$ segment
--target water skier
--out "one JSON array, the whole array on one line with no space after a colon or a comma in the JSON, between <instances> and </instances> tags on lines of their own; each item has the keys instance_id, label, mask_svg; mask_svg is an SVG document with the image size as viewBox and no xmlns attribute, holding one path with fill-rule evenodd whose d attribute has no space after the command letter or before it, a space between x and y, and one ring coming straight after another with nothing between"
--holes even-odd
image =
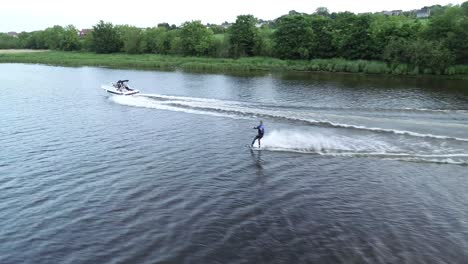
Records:
<instances>
[{"instance_id":1,"label":"water skier","mask_svg":"<svg viewBox=\"0 0 468 264\"><path fill-rule=\"evenodd\" d=\"M254 144L257 139L258 139L259 147L260 149L261 143L261 139L263 138L265 130L265 128L263 124L263 121L260 121L260 125L256 127L252 128L258 130L258 133L252 142L251 146L253 147Z\"/></svg>"}]
</instances>

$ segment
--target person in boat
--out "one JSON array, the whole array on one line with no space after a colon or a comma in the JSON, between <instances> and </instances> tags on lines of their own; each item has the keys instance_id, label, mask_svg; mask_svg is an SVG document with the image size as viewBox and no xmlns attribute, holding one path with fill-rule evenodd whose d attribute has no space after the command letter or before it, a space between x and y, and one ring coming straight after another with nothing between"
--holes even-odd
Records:
<instances>
[{"instance_id":1,"label":"person in boat","mask_svg":"<svg viewBox=\"0 0 468 264\"><path fill-rule=\"evenodd\" d=\"M251 144L252 148L256 140L258 140L259 146L260 148L261 144L261 139L263 138L265 130L265 128L263 124L263 120L262 122L261 120L259 126L254 127L253 129L257 129L258 133L252 142Z\"/></svg>"},{"instance_id":2,"label":"person in boat","mask_svg":"<svg viewBox=\"0 0 468 264\"><path fill-rule=\"evenodd\" d=\"M120 80L118 80L115 86L118 91L121 91L122 87L122 81Z\"/></svg>"},{"instance_id":3,"label":"person in boat","mask_svg":"<svg viewBox=\"0 0 468 264\"><path fill-rule=\"evenodd\" d=\"M116 87L118 91L126 90L130 90L126 84L127 81L128 83L128 80L118 80L116 86L118 87Z\"/></svg>"}]
</instances>

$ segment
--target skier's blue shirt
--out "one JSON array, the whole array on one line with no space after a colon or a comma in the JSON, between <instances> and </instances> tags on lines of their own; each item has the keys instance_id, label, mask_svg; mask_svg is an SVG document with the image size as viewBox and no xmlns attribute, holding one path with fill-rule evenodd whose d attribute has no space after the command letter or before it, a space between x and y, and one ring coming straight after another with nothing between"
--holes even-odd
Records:
<instances>
[{"instance_id":1,"label":"skier's blue shirt","mask_svg":"<svg viewBox=\"0 0 468 264\"><path fill-rule=\"evenodd\" d=\"M258 134L262 136L264 135L265 127L262 125L260 125L256 128L258 129Z\"/></svg>"}]
</instances>

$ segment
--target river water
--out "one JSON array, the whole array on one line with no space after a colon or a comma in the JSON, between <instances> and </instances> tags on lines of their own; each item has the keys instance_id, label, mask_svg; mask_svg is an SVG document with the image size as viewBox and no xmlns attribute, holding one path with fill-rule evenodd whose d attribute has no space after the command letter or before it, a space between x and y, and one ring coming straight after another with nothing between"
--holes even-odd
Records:
<instances>
[{"instance_id":1,"label":"river water","mask_svg":"<svg viewBox=\"0 0 468 264\"><path fill-rule=\"evenodd\" d=\"M122 70L86 67L74 68L18 64L0 64L1 95L0 112L0 263L467 263L468 254L468 82L427 79L397 79L392 77L309 73L283 74L211 74ZM130 85L143 91L139 96L109 96L99 86L119 79L131 79ZM259 120L263 120L267 130L260 150L247 147L255 135Z\"/></svg>"}]
</instances>

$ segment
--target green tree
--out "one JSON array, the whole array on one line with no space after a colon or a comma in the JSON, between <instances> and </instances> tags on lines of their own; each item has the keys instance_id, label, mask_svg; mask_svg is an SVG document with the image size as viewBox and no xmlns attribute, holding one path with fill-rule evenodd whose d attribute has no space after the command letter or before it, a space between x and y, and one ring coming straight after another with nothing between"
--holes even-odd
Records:
<instances>
[{"instance_id":1,"label":"green tree","mask_svg":"<svg viewBox=\"0 0 468 264\"><path fill-rule=\"evenodd\" d=\"M254 51L256 44L258 32L256 26L257 20L254 16L250 15L241 15L237 17L237 18L235 23L230 27L228 31L230 35L230 42L231 48L230 50L231 56L237 57L240 56L251 56L255 55Z\"/></svg>"},{"instance_id":2,"label":"green tree","mask_svg":"<svg viewBox=\"0 0 468 264\"><path fill-rule=\"evenodd\" d=\"M63 37L64 31L63 27L56 25L54 26L46 29L43 34L44 34L45 42L48 49L57 50L61 49L60 48L60 43Z\"/></svg>"},{"instance_id":3,"label":"green tree","mask_svg":"<svg viewBox=\"0 0 468 264\"><path fill-rule=\"evenodd\" d=\"M406 63L419 68L420 70L429 69L434 73L443 73L445 69L446 69L454 63L454 57L450 50L446 48L442 42L422 40L422 39L411 41L401 38L392 39L385 49L384 56L385 60L393 64L400 63Z\"/></svg>"},{"instance_id":4,"label":"green tree","mask_svg":"<svg viewBox=\"0 0 468 264\"><path fill-rule=\"evenodd\" d=\"M32 34L33 33L24 32L22 32L18 34L18 38L20 45L21 48L32 48L27 45L29 45Z\"/></svg>"},{"instance_id":5,"label":"green tree","mask_svg":"<svg viewBox=\"0 0 468 264\"><path fill-rule=\"evenodd\" d=\"M169 31L167 31L167 40L169 44L169 47L168 54L175 54L180 55L184 54L182 47L181 36L181 29L172 29Z\"/></svg>"},{"instance_id":6,"label":"green tree","mask_svg":"<svg viewBox=\"0 0 468 264\"><path fill-rule=\"evenodd\" d=\"M409 49L410 58L411 64L415 65L421 68L427 68L438 74L443 73L443 71L454 63L454 56L447 47L441 42L433 41L418 40L416 41L410 42Z\"/></svg>"},{"instance_id":7,"label":"green tree","mask_svg":"<svg viewBox=\"0 0 468 264\"><path fill-rule=\"evenodd\" d=\"M267 27L263 27L258 30L258 32L257 37L255 41L254 54L260 56L272 57L274 54L274 47L273 32L274 31Z\"/></svg>"},{"instance_id":8,"label":"green tree","mask_svg":"<svg viewBox=\"0 0 468 264\"><path fill-rule=\"evenodd\" d=\"M337 50L339 56L348 59L372 59L374 54L372 41L370 32L371 16L365 15L358 16L348 12L338 14L335 20L334 26L333 39L334 45Z\"/></svg>"},{"instance_id":9,"label":"green tree","mask_svg":"<svg viewBox=\"0 0 468 264\"><path fill-rule=\"evenodd\" d=\"M310 16L304 15L289 15L281 18L277 25L277 30L275 31L273 36L275 41L275 52L276 56L286 59L307 59L311 57L310 51L314 40L314 35L311 23L311 19Z\"/></svg>"},{"instance_id":10,"label":"green tree","mask_svg":"<svg viewBox=\"0 0 468 264\"><path fill-rule=\"evenodd\" d=\"M209 27L213 32L215 34L222 34L226 33L225 27L224 29L222 26L216 25L210 25L210 27Z\"/></svg>"},{"instance_id":11,"label":"green tree","mask_svg":"<svg viewBox=\"0 0 468 264\"><path fill-rule=\"evenodd\" d=\"M224 58L229 57L229 50L230 46L229 41L229 35L227 34L215 34L214 37L213 47L212 54L209 55L220 58Z\"/></svg>"},{"instance_id":12,"label":"green tree","mask_svg":"<svg viewBox=\"0 0 468 264\"><path fill-rule=\"evenodd\" d=\"M311 43L309 51L311 57L316 58L330 58L335 56L336 52L333 46L333 37L332 33L333 27L333 21L327 17L313 15L311 19L311 27L313 34Z\"/></svg>"},{"instance_id":13,"label":"green tree","mask_svg":"<svg viewBox=\"0 0 468 264\"><path fill-rule=\"evenodd\" d=\"M324 7L318 7L315 12L315 14L322 16L330 16L330 14L328 8Z\"/></svg>"},{"instance_id":14,"label":"green tree","mask_svg":"<svg viewBox=\"0 0 468 264\"><path fill-rule=\"evenodd\" d=\"M382 55L387 45L394 39L407 39L416 40L421 31L422 25L418 20L411 19L407 17L403 16L385 16L380 14L378 15L374 15L372 21L370 28L370 32L372 41L374 54L372 56L373 59L383 59Z\"/></svg>"},{"instance_id":15,"label":"green tree","mask_svg":"<svg viewBox=\"0 0 468 264\"><path fill-rule=\"evenodd\" d=\"M94 49L93 45L94 41L93 38L93 34L91 33L89 33L85 35L84 38L80 38L80 46L83 50L88 51L93 51Z\"/></svg>"},{"instance_id":16,"label":"green tree","mask_svg":"<svg viewBox=\"0 0 468 264\"><path fill-rule=\"evenodd\" d=\"M31 32L29 38L28 36L27 42L25 47L27 48L34 49L47 49L48 47L46 42L46 38L45 33L44 31L33 31L35 32Z\"/></svg>"},{"instance_id":17,"label":"green tree","mask_svg":"<svg viewBox=\"0 0 468 264\"><path fill-rule=\"evenodd\" d=\"M4 33L0 33L0 49L15 49L20 48L20 43L19 38L15 37L9 35Z\"/></svg>"},{"instance_id":18,"label":"green tree","mask_svg":"<svg viewBox=\"0 0 468 264\"><path fill-rule=\"evenodd\" d=\"M464 16L468 16L468 1L465 2L460 5L461 9L462 8L464 15Z\"/></svg>"},{"instance_id":19,"label":"green tree","mask_svg":"<svg viewBox=\"0 0 468 264\"><path fill-rule=\"evenodd\" d=\"M163 23L159 23L157 26L157 28L165 28L166 30L170 30L171 28L171 27L168 23L164 22Z\"/></svg>"},{"instance_id":20,"label":"green tree","mask_svg":"<svg viewBox=\"0 0 468 264\"><path fill-rule=\"evenodd\" d=\"M463 7L455 6L446 9L444 13L432 17L423 35L425 39L433 41L442 41L454 54L458 63L468 63L468 18Z\"/></svg>"},{"instance_id":21,"label":"green tree","mask_svg":"<svg viewBox=\"0 0 468 264\"><path fill-rule=\"evenodd\" d=\"M168 54L171 48L171 44L170 41L167 27L161 27L157 26L159 27L148 28L145 32L144 36L144 40L146 43L146 52L160 54Z\"/></svg>"},{"instance_id":22,"label":"green tree","mask_svg":"<svg viewBox=\"0 0 468 264\"><path fill-rule=\"evenodd\" d=\"M123 44L119 36L117 29L110 23L106 23L101 20L97 25L93 26L92 37L92 41L93 41L92 45L93 49L96 53L108 53L119 52Z\"/></svg>"},{"instance_id":23,"label":"green tree","mask_svg":"<svg viewBox=\"0 0 468 264\"><path fill-rule=\"evenodd\" d=\"M404 63L411 63L411 56L409 46L410 42L406 39L402 38L397 38L395 37L390 40L386 46L384 50L382 58L389 63L393 64Z\"/></svg>"},{"instance_id":24,"label":"green tree","mask_svg":"<svg viewBox=\"0 0 468 264\"><path fill-rule=\"evenodd\" d=\"M207 55L212 47L213 41L213 32L209 29L204 26L200 21L194 21L190 22L185 22L182 26L180 33L180 44L182 49L182 53L185 55L198 56Z\"/></svg>"},{"instance_id":25,"label":"green tree","mask_svg":"<svg viewBox=\"0 0 468 264\"><path fill-rule=\"evenodd\" d=\"M144 41L143 34L142 30L133 26L125 25L121 26L116 27L121 37L123 44L122 50L126 53L131 54L138 54L142 53L145 49L146 42Z\"/></svg>"},{"instance_id":26,"label":"green tree","mask_svg":"<svg viewBox=\"0 0 468 264\"><path fill-rule=\"evenodd\" d=\"M442 14L448 9L446 8L450 8L450 5L446 6L436 5L432 5L434 6L427 7L431 10L430 11L431 16L437 16Z\"/></svg>"},{"instance_id":27,"label":"green tree","mask_svg":"<svg viewBox=\"0 0 468 264\"><path fill-rule=\"evenodd\" d=\"M67 25L69 26L65 27L62 33L59 44L59 49L61 50L68 51L79 50L81 46L78 34L78 30L72 25Z\"/></svg>"}]
</instances>

